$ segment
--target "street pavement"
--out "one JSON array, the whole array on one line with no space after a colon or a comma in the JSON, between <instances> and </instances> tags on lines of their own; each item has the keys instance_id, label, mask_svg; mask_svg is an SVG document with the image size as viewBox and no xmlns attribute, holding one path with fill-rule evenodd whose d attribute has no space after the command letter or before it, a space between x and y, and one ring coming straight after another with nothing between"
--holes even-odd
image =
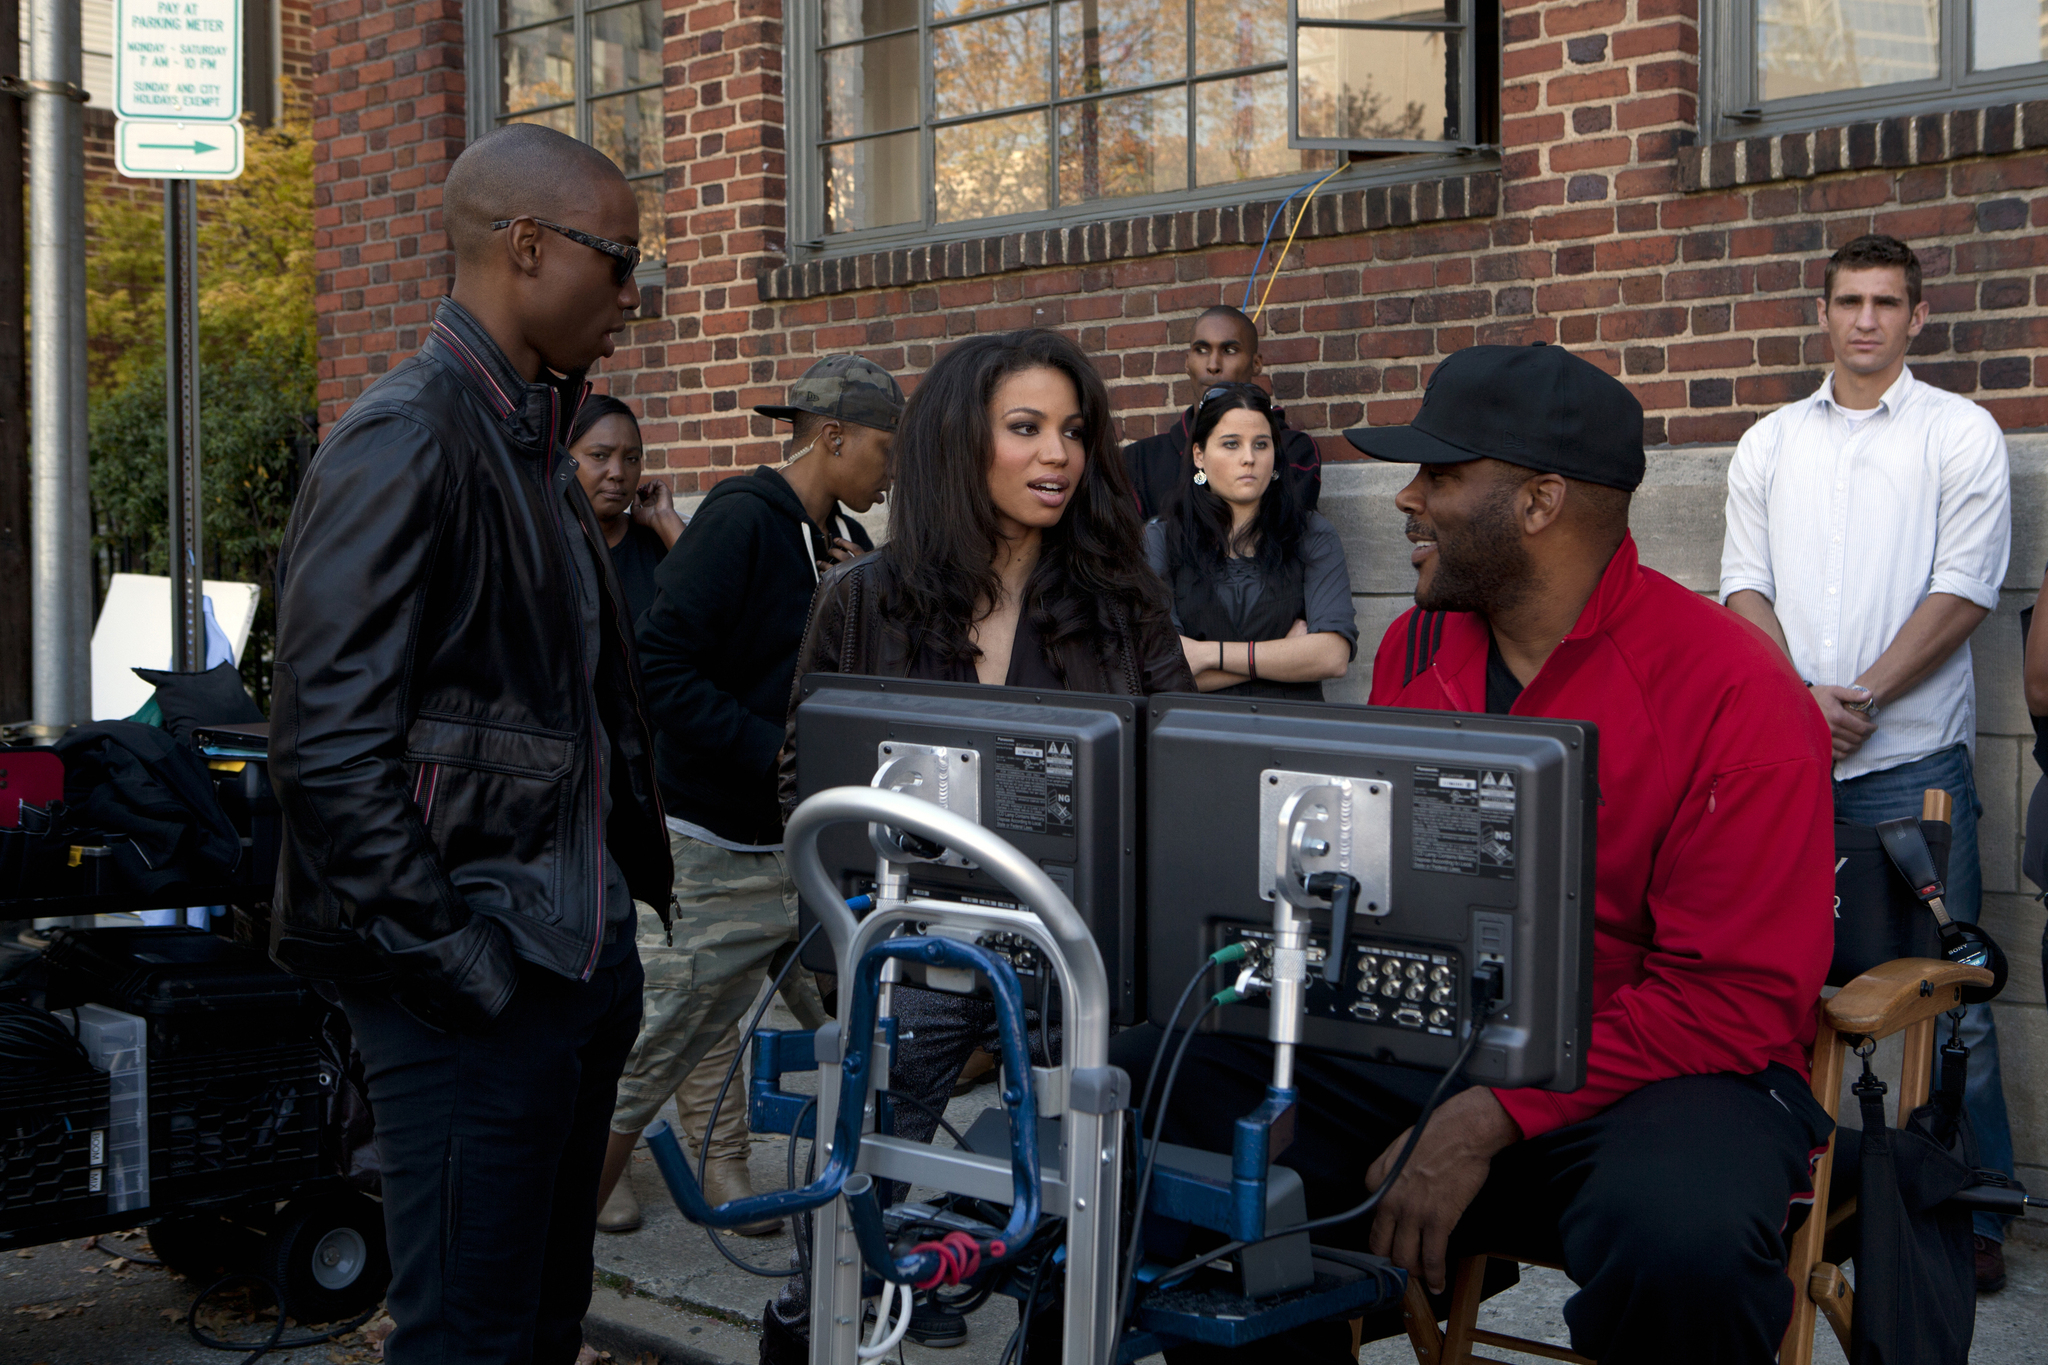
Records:
<instances>
[{"instance_id":1,"label":"street pavement","mask_svg":"<svg viewBox=\"0 0 2048 1365\"><path fill-rule=\"evenodd\" d=\"M681 1219L643 1148L629 1170L646 1222L636 1233L596 1238L597 1281L585 1339L619 1365L756 1365L760 1314L780 1282L736 1269L713 1250L706 1233ZM233 1358L193 1342L183 1321L197 1288L169 1271L127 1262L101 1248L77 1241L0 1254L0 1362L9 1365L216 1365ZM2018 1224L2008 1245L2009 1285L1979 1303L1972 1361L1979 1365L2048 1364L2048 1219ZM1522 1284L1486 1303L1481 1326L1566 1345L1560 1309L1572 1286L1557 1272L1525 1271ZM1013 1303L1000 1297L969 1319L969 1340L960 1348L943 1352L905 1344L902 1365L998 1365L1017 1316ZM373 1340L360 1331L337 1342L264 1357L291 1365L361 1365L378 1359ZM784 1187L787 1145L780 1137L755 1138L749 1162L757 1191ZM726 1238L735 1254L763 1270L788 1269L793 1244L786 1233L764 1238ZM994 1086L985 1085L949 1105L948 1119L961 1130L994 1101ZM1407 1365L1414 1359L1403 1337L1366 1345L1361 1365ZM263 1339L271 1324L230 1310L213 1330L234 1340ZM148 1254L143 1236L102 1240L112 1250ZM1824 1326L1815 1359L1826 1364L1843 1360ZM1502 1359L1536 1362L1536 1358L1501 1351ZM795 1090L810 1077L791 1077ZM779 1001L768 1022L783 1014Z\"/></svg>"}]
</instances>

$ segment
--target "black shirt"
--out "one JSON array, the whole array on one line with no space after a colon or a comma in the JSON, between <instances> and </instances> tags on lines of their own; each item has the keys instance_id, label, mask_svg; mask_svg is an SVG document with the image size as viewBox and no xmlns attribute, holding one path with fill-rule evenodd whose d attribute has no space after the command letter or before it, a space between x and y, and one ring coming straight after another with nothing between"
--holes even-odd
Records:
<instances>
[{"instance_id":1,"label":"black shirt","mask_svg":"<svg viewBox=\"0 0 2048 1365\"><path fill-rule=\"evenodd\" d=\"M1496 640L1490 636L1486 676L1485 710L1490 714L1508 714L1525 687L1507 665Z\"/></svg>"},{"instance_id":2,"label":"black shirt","mask_svg":"<svg viewBox=\"0 0 2048 1365\"><path fill-rule=\"evenodd\" d=\"M621 583L629 620L635 626L659 592L653 575L667 552L659 534L644 524L629 521L626 535L615 545L609 547L612 564Z\"/></svg>"},{"instance_id":3,"label":"black shirt","mask_svg":"<svg viewBox=\"0 0 2048 1365\"><path fill-rule=\"evenodd\" d=\"M1047 661L1037 632L1031 620L1031 610L1020 611L1004 685L1042 690L1065 691L1066 686ZM911 678L977 684L979 678L972 660L940 661L933 650L928 647L920 651L910 673Z\"/></svg>"}]
</instances>

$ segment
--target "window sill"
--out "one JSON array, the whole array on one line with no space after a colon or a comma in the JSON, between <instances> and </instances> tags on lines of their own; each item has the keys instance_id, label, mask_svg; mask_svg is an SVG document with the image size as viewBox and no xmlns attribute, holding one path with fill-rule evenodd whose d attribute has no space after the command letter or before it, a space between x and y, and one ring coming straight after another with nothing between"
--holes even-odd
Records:
<instances>
[{"instance_id":1,"label":"window sill","mask_svg":"<svg viewBox=\"0 0 2048 1365\"><path fill-rule=\"evenodd\" d=\"M1060 227L1023 229L995 235L811 260L763 271L758 283L762 301L788 301L865 289L903 286L1047 267L1093 265L1217 246L1258 244L1280 199L1113 219ZM1318 196L1299 234L1300 240L1425 223L1494 215L1498 211L1500 182L1498 164L1484 160L1468 170L1398 184L1369 186ZM1273 249L1284 239L1276 234Z\"/></svg>"},{"instance_id":2,"label":"window sill","mask_svg":"<svg viewBox=\"0 0 2048 1365\"><path fill-rule=\"evenodd\" d=\"M1835 172L1874 169L1898 169L2048 146L2048 101L2028 101L1981 108L1862 121L1812 130L1731 139L1678 150L1679 187L1686 191L1710 190L1812 177Z\"/></svg>"}]
</instances>

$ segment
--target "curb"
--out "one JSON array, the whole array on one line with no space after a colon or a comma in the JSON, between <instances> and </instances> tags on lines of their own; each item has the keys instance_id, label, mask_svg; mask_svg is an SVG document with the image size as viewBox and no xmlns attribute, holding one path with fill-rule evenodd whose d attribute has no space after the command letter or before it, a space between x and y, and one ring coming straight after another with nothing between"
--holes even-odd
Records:
<instances>
[{"instance_id":1,"label":"curb","mask_svg":"<svg viewBox=\"0 0 2048 1365\"><path fill-rule=\"evenodd\" d=\"M583 1325L585 1342L597 1349L610 1352L616 1365L755 1365L759 1357L759 1334L717 1316L670 1306L659 1301L600 1287L593 1297Z\"/></svg>"}]
</instances>

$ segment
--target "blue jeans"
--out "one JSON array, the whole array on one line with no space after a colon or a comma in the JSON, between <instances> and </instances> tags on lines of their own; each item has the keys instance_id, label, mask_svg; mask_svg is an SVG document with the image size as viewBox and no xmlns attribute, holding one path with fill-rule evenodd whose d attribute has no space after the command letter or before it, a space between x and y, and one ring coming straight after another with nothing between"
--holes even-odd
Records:
<instances>
[{"instance_id":1,"label":"blue jeans","mask_svg":"<svg viewBox=\"0 0 2048 1365\"><path fill-rule=\"evenodd\" d=\"M1975 923L1981 914L1982 878L1976 826L1982 809L1975 787L1971 757L1966 746L1961 743L1926 758L1833 784L1836 817L1865 824L1920 814L1923 792L1937 786L1954 796L1951 851L1948 862L1945 904L1952 919ZM2013 1175L2013 1143L2002 1083L1996 1033L1989 1004L1967 1006L1959 1035L1970 1050L1964 1109L1977 1142L1979 1165ZM1981 1211L1972 1218L1975 1233L2002 1242L2005 1220Z\"/></svg>"}]
</instances>

